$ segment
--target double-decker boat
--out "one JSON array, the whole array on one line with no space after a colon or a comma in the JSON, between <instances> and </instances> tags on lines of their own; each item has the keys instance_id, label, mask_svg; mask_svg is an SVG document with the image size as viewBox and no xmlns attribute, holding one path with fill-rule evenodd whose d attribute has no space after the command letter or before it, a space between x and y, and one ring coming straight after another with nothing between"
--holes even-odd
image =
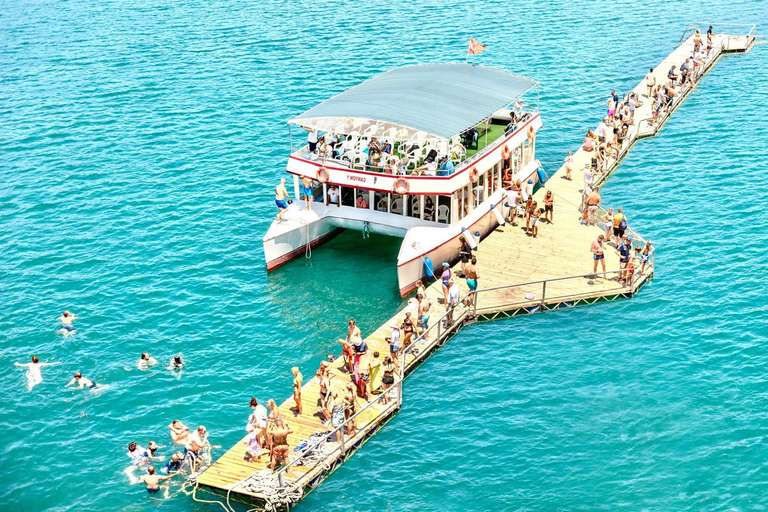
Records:
<instances>
[{"instance_id":1,"label":"double-decker boat","mask_svg":"<svg viewBox=\"0 0 768 512\"><path fill-rule=\"evenodd\" d=\"M302 141L308 132L307 143L296 149L292 148L286 171L293 176L293 202L284 213L282 223L275 219L263 239L267 270L272 270L333 237L342 228L403 238L396 265L401 296L410 293L423 276L432 277L432 265L458 260L461 234L472 245L505 221L509 209L504 188L518 179L529 194L538 180L540 166L535 157L535 134L542 125L538 109L523 104L523 95L539 85L536 81L501 69L459 63L406 66L390 70L349 89L290 120L288 126L302 126ZM311 196L310 208L298 197Z\"/></svg>"}]
</instances>

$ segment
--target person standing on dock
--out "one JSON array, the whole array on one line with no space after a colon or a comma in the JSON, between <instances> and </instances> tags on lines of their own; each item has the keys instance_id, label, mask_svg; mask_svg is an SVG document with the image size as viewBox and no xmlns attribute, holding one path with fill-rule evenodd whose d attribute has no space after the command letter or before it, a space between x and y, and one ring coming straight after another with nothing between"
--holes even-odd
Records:
<instances>
[{"instance_id":1,"label":"person standing on dock","mask_svg":"<svg viewBox=\"0 0 768 512\"><path fill-rule=\"evenodd\" d=\"M450 266L448 262L442 262L442 270L441 279L442 287L444 295L444 304L448 304L449 281L451 281L452 273Z\"/></svg>"},{"instance_id":2,"label":"person standing on dock","mask_svg":"<svg viewBox=\"0 0 768 512\"><path fill-rule=\"evenodd\" d=\"M547 190L544 200L545 209L544 210L544 218L549 224L553 224L553 209L554 195L551 190Z\"/></svg>"},{"instance_id":3,"label":"person standing on dock","mask_svg":"<svg viewBox=\"0 0 768 512\"><path fill-rule=\"evenodd\" d=\"M266 432L268 413L264 405L259 404L256 398L252 397L250 400L250 406L253 411L249 417L246 427L247 432L255 434L261 447L266 444Z\"/></svg>"},{"instance_id":4,"label":"person standing on dock","mask_svg":"<svg viewBox=\"0 0 768 512\"><path fill-rule=\"evenodd\" d=\"M587 198L587 226L593 225L597 225L597 213L598 207L601 201L601 198L599 192L599 190L596 186L593 191L589 195Z\"/></svg>"},{"instance_id":5,"label":"person standing on dock","mask_svg":"<svg viewBox=\"0 0 768 512\"><path fill-rule=\"evenodd\" d=\"M598 263L601 263L603 272L603 278L606 274L606 268L604 252L604 247L603 243L604 237L601 233L596 240L592 242L591 249L590 249L593 254L594 265L593 272L593 278L596 279L597 277L597 273Z\"/></svg>"},{"instance_id":6,"label":"person standing on dock","mask_svg":"<svg viewBox=\"0 0 768 512\"><path fill-rule=\"evenodd\" d=\"M623 208L619 208L617 214L613 218L613 233L616 239L617 246L624 237L624 233L627 227L627 221L625 216L623 213Z\"/></svg>"},{"instance_id":7,"label":"person standing on dock","mask_svg":"<svg viewBox=\"0 0 768 512\"><path fill-rule=\"evenodd\" d=\"M460 243L459 254L461 259L461 263L462 273L464 273L466 265L469 261L472 255L472 248L463 235L458 238Z\"/></svg>"},{"instance_id":8,"label":"person standing on dock","mask_svg":"<svg viewBox=\"0 0 768 512\"><path fill-rule=\"evenodd\" d=\"M565 166L566 170L565 179L569 181L572 181L572 177L571 175L573 167L574 159L571 151L568 151L568 154L565 160Z\"/></svg>"},{"instance_id":9,"label":"person standing on dock","mask_svg":"<svg viewBox=\"0 0 768 512\"><path fill-rule=\"evenodd\" d=\"M606 124L607 120L605 118L600 121L600 122L596 129L596 133L598 138L599 143L603 143L605 142L607 126Z\"/></svg>"},{"instance_id":10,"label":"person standing on dock","mask_svg":"<svg viewBox=\"0 0 768 512\"><path fill-rule=\"evenodd\" d=\"M656 80L655 76L653 72L653 68L650 68L649 72L646 76L645 79L647 90L646 98L650 98L651 97L656 84Z\"/></svg>"},{"instance_id":11,"label":"person standing on dock","mask_svg":"<svg viewBox=\"0 0 768 512\"><path fill-rule=\"evenodd\" d=\"M302 410L301 393L303 382L303 376L300 372L298 367L294 367L290 370L293 376L293 398L296 404L297 410L297 416L300 416L302 414Z\"/></svg>"},{"instance_id":12,"label":"person standing on dock","mask_svg":"<svg viewBox=\"0 0 768 512\"><path fill-rule=\"evenodd\" d=\"M302 195L304 199L305 203L306 209L312 211L313 191L313 180L306 176L301 177L302 187Z\"/></svg>"},{"instance_id":13,"label":"person standing on dock","mask_svg":"<svg viewBox=\"0 0 768 512\"><path fill-rule=\"evenodd\" d=\"M289 434L293 433L288 424L283 421L282 418L276 418L274 427L271 432L272 438L272 448L269 468L273 470L279 463L290 464L290 449L287 438ZM289 473L289 469L286 469L285 473Z\"/></svg>"},{"instance_id":14,"label":"person standing on dock","mask_svg":"<svg viewBox=\"0 0 768 512\"><path fill-rule=\"evenodd\" d=\"M476 267L477 259L473 256L470 262L467 266L465 272L466 283L469 290L471 292L467 298L466 306L470 308L473 307L475 300L475 296L477 288L478 272Z\"/></svg>"},{"instance_id":15,"label":"person standing on dock","mask_svg":"<svg viewBox=\"0 0 768 512\"><path fill-rule=\"evenodd\" d=\"M277 222L283 222L282 214L286 211L291 200L285 185L286 182L284 178L281 178L279 185L275 189L275 203L279 211L277 215Z\"/></svg>"},{"instance_id":16,"label":"person standing on dock","mask_svg":"<svg viewBox=\"0 0 768 512\"><path fill-rule=\"evenodd\" d=\"M621 283L625 282L627 277L627 269L632 253L632 244L627 235L625 234L622 238L618 250L619 256L620 270L618 274L617 281Z\"/></svg>"},{"instance_id":17,"label":"person standing on dock","mask_svg":"<svg viewBox=\"0 0 768 512\"><path fill-rule=\"evenodd\" d=\"M458 304L460 299L459 294L460 294L459 289L452 277L449 282L448 300L446 304L446 310L447 314L444 327L447 329L453 324L453 312L455 308Z\"/></svg>"}]
</instances>

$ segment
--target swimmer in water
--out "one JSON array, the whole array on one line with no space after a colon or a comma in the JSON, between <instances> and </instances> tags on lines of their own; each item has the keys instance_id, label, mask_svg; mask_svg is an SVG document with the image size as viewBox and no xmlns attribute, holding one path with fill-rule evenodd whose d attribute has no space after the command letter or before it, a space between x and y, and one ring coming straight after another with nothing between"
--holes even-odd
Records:
<instances>
[{"instance_id":1,"label":"swimmer in water","mask_svg":"<svg viewBox=\"0 0 768 512\"><path fill-rule=\"evenodd\" d=\"M150 440L148 444L148 449L151 457L155 459L155 454L158 449L163 448L160 446L158 446L156 442L152 440Z\"/></svg>"},{"instance_id":2,"label":"swimmer in water","mask_svg":"<svg viewBox=\"0 0 768 512\"><path fill-rule=\"evenodd\" d=\"M80 389L87 388L92 389L97 387L96 383L82 376L81 372L77 371L74 375L74 378L65 386L71 386L77 384Z\"/></svg>"},{"instance_id":3,"label":"swimmer in water","mask_svg":"<svg viewBox=\"0 0 768 512\"><path fill-rule=\"evenodd\" d=\"M168 368L170 370L177 370L181 371L182 370L185 363L182 359L181 354L180 352L179 354L172 357Z\"/></svg>"},{"instance_id":4,"label":"swimmer in water","mask_svg":"<svg viewBox=\"0 0 768 512\"><path fill-rule=\"evenodd\" d=\"M74 320L78 320L78 317L68 311L64 311L59 319L61 327L58 333L66 337L77 333L73 325Z\"/></svg>"},{"instance_id":5,"label":"swimmer in water","mask_svg":"<svg viewBox=\"0 0 768 512\"><path fill-rule=\"evenodd\" d=\"M160 474L167 476L169 475L172 476L178 473L181 469L183 463L184 457L183 453L179 452L174 452L169 461L160 470Z\"/></svg>"},{"instance_id":6,"label":"swimmer in water","mask_svg":"<svg viewBox=\"0 0 768 512\"><path fill-rule=\"evenodd\" d=\"M133 466L138 467L143 466L149 464L150 455L150 451L142 447L135 442L131 442L128 446L128 450L127 455L132 460Z\"/></svg>"},{"instance_id":7,"label":"swimmer in water","mask_svg":"<svg viewBox=\"0 0 768 512\"><path fill-rule=\"evenodd\" d=\"M31 363L21 363L15 362L14 365L21 367L27 367L26 377L27 375L27 389L30 391L37 385L43 381L40 368L44 366L52 366L62 364L58 362L50 363L40 363L38 356L32 356Z\"/></svg>"},{"instance_id":8,"label":"swimmer in water","mask_svg":"<svg viewBox=\"0 0 768 512\"><path fill-rule=\"evenodd\" d=\"M144 370L148 369L150 365L151 366L157 364L157 360L150 356L147 352L143 352L140 357L138 364L138 368Z\"/></svg>"},{"instance_id":9,"label":"swimmer in water","mask_svg":"<svg viewBox=\"0 0 768 512\"><path fill-rule=\"evenodd\" d=\"M175 444L181 445L187 448L189 444L189 430L187 426L177 419L167 426L169 427L170 433L172 439Z\"/></svg>"},{"instance_id":10,"label":"swimmer in water","mask_svg":"<svg viewBox=\"0 0 768 512\"><path fill-rule=\"evenodd\" d=\"M171 475L167 476L163 476L155 474L155 467L150 465L147 469L147 474L140 477L136 483L142 483L146 484L146 489L149 494L154 494L160 491L160 482L171 478Z\"/></svg>"}]
</instances>

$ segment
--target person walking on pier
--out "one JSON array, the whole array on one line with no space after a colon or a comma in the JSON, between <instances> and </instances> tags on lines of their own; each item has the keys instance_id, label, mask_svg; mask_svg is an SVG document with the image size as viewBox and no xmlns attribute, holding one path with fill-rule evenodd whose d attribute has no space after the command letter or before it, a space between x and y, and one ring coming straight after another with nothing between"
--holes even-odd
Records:
<instances>
[{"instance_id":1,"label":"person walking on pier","mask_svg":"<svg viewBox=\"0 0 768 512\"><path fill-rule=\"evenodd\" d=\"M594 265L593 270L593 278L596 279L597 277L597 273L598 263L601 263L603 272L603 278L606 274L606 268L604 252L604 247L603 243L604 237L601 233L596 240L592 242L591 249L590 249L593 254Z\"/></svg>"}]
</instances>

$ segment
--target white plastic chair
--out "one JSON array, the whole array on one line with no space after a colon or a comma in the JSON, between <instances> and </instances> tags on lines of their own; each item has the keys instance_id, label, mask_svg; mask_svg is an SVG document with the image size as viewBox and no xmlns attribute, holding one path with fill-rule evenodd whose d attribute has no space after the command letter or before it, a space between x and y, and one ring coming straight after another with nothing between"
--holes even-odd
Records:
<instances>
[{"instance_id":1,"label":"white plastic chair","mask_svg":"<svg viewBox=\"0 0 768 512\"><path fill-rule=\"evenodd\" d=\"M391 202L391 207L390 209L392 213L395 213L402 214L402 198L398 198Z\"/></svg>"},{"instance_id":2,"label":"white plastic chair","mask_svg":"<svg viewBox=\"0 0 768 512\"><path fill-rule=\"evenodd\" d=\"M448 206L444 205L439 205L437 209L437 220L438 222L445 221L446 223L449 222L449 215L450 211Z\"/></svg>"}]
</instances>

